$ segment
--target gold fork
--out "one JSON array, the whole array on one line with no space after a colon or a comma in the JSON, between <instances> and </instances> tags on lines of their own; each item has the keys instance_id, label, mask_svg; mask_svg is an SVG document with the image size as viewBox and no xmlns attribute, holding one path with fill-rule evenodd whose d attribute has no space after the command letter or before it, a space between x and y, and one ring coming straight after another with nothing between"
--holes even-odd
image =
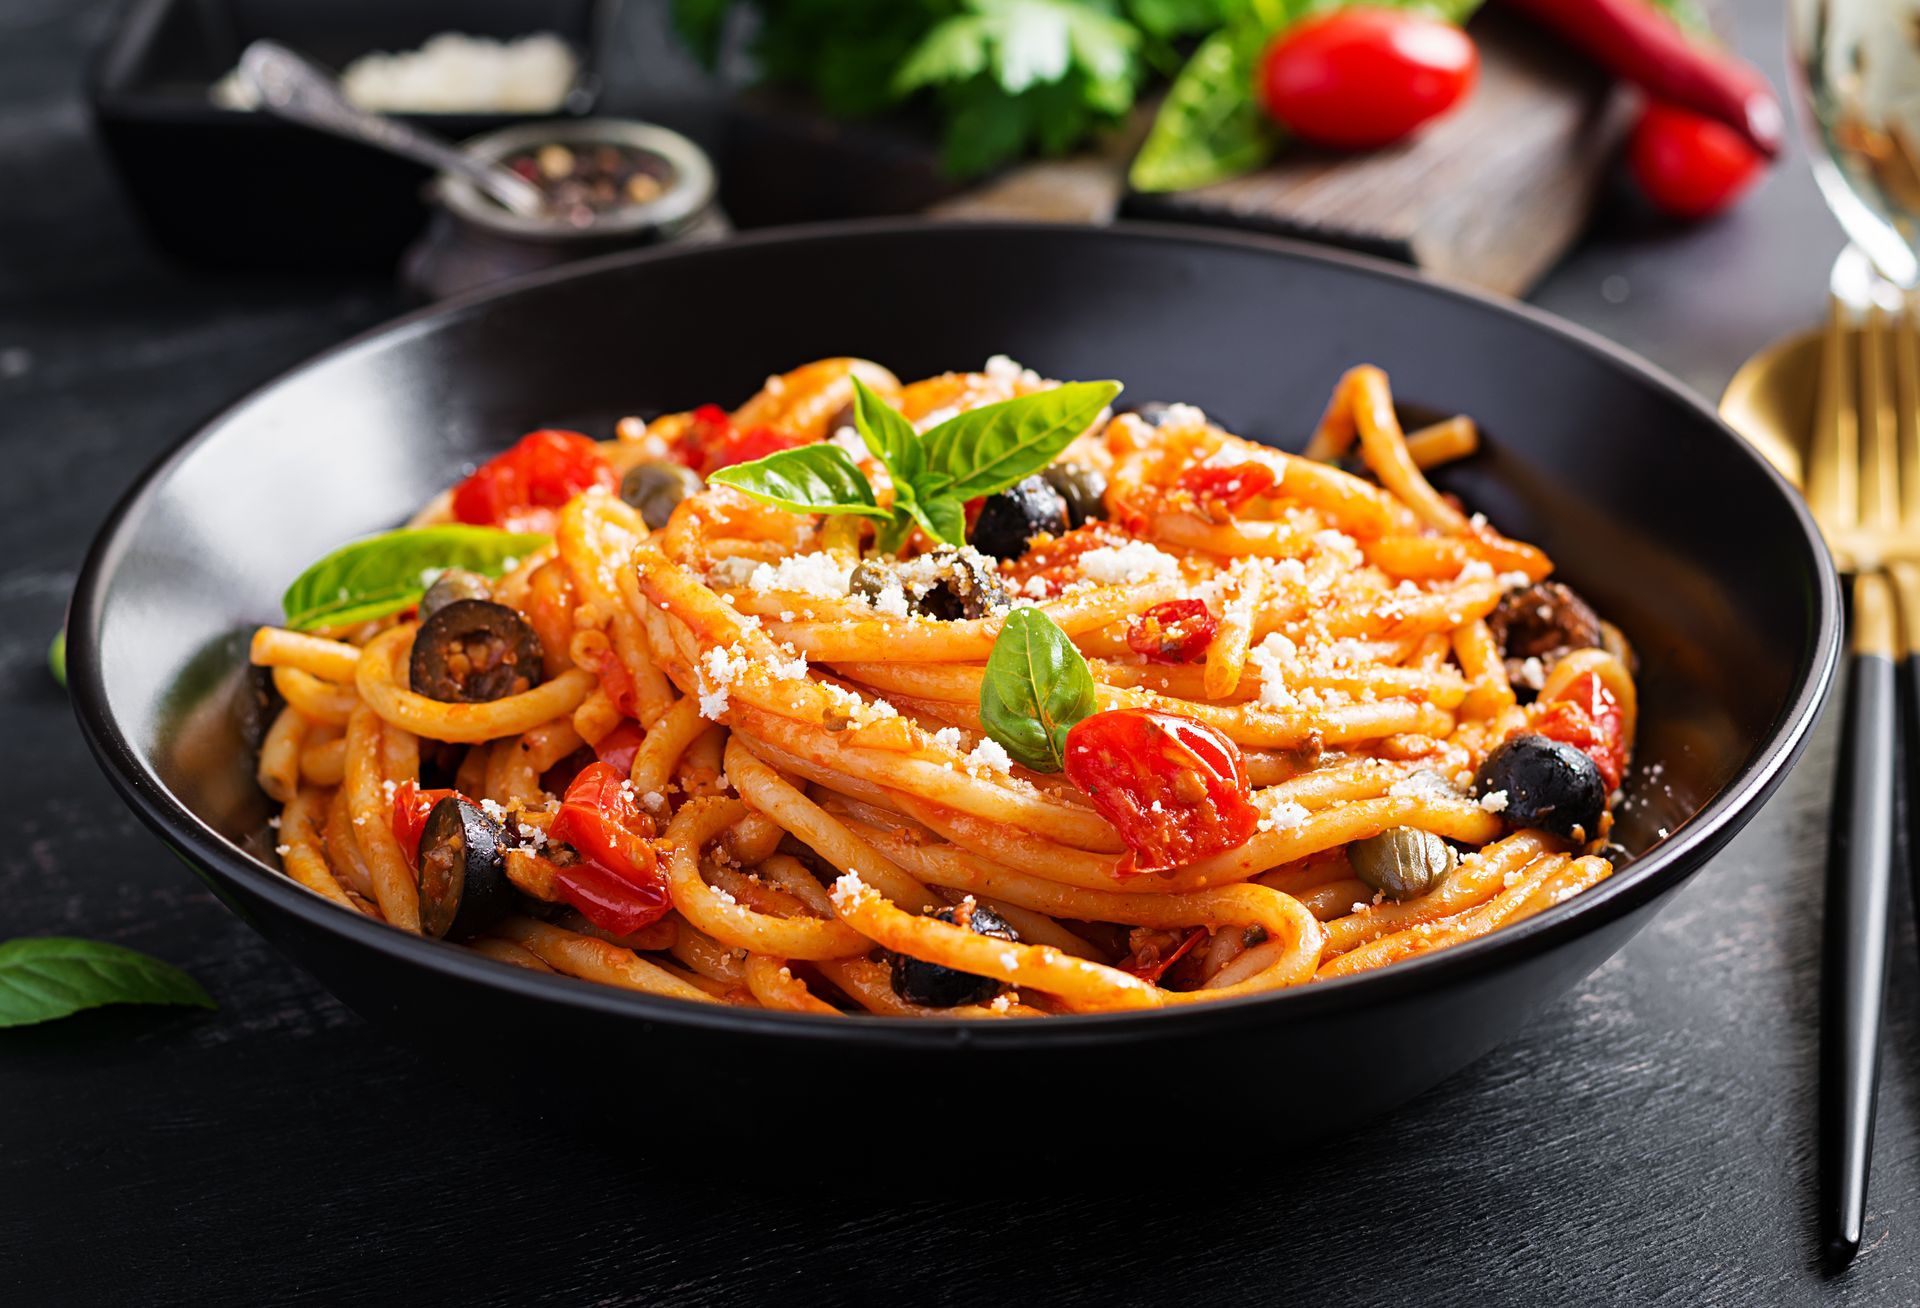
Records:
<instances>
[{"instance_id":1,"label":"gold fork","mask_svg":"<svg viewBox=\"0 0 1920 1308\"><path fill-rule=\"evenodd\" d=\"M1850 678L1831 823L1822 989L1821 1140L1822 1221L1830 1254L1851 1259L1862 1239L1879 1063L1879 1035L1884 1005L1895 838L1896 789L1901 773L1902 733L1915 723L1914 636L1920 617L1920 337L1909 301L1890 325L1882 307L1869 305L1856 332L1849 309L1835 299L1821 349L1814 427L1806 458L1805 495L1841 571L1852 575ZM1905 673L1895 669L1902 618L1906 628Z\"/></svg>"}]
</instances>

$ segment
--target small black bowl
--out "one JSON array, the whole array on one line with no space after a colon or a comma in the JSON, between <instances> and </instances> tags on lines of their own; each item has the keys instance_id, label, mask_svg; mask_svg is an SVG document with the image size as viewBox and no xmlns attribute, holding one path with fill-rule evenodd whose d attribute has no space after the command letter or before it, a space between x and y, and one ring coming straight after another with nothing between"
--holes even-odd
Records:
<instances>
[{"instance_id":1,"label":"small black bowl","mask_svg":"<svg viewBox=\"0 0 1920 1308\"><path fill-rule=\"evenodd\" d=\"M1708 407L1630 355L1530 310L1438 286L1380 264L1259 238L1170 229L879 223L790 231L715 246L620 255L416 315L327 353L225 412L145 475L104 526L79 581L69 622L72 693L87 738L123 796L230 906L363 1014L417 1039L480 1051L558 1049L551 1067L646 1068L649 1102L774 1086L784 1105L884 1093L978 1107L1044 1085L1049 1134L1072 1134L1132 1114L1250 1096L1276 1133L1307 1134L1381 1110L1462 1067L1610 955L1753 814L1798 754L1835 671L1840 613L1836 575L1801 501ZM502 966L457 947L405 935L329 906L257 859L266 811L230 713L248 629L275 616L281 587L307 563L349 537L396 523L473 461L534 426L562 423L605 435L618 414L741 399L770 373L822 355L865 354L909 377L977 365L999 351L1056 377L1120 377L1136 398L1188 399L1297 449L1342 370L1362 360L1384 365L1408 406L1475 416L1489 447L1441 480L1510 533L1544 544L1567 579L1624 627L1643 659L1640 747L1616 834L1632 857L1596 889L1488 938L1388 969L1282 993L1166 1012L986 1024L812 1017L678 1003Z\"/></svg>"}]
</instances>

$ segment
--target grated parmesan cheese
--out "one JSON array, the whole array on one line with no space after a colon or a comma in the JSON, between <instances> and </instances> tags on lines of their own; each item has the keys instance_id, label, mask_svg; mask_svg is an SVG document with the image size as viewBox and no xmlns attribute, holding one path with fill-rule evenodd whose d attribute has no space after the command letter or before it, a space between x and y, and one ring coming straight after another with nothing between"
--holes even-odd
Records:
<instances>
[{"instance_id":1,"label":"grated parmesan cheese","mask_svg":"<svg viewBox=\"0 0 1920 1308\"><path fill-rule=\"evenodd\" d=\"M966 761L970 767L1005 774L1010 774L1012 760L1002 745L988 737L983 739L967 754Z\"/></svg>"},{"instance_id":2,"label":"grated parmesan cheese","mask_svg":"<svg viewBox=\"0 0 1920 1308\"><path fill-rule=\"evenodd\" d=\"M1179 561L1144 541L1130 541L1120 546L1105 546L1086 551L1078 561L1081 574L1086 579L1103 584L1128 585L1180 577Z\"/></svg>"},{"instance_id":3,"label":"grated parmesan cheese","mask_svg":"<svg viewBox=\"0 0 1920 1308\"><path fill-rule=\"evenodd\" d=\"M747 588L759 595L774 591L795 592L818 598L843 598L847 596L853 566L827 551L786 556L776 564L761 563L754 568L747 581Z\"/></svg>"},{"instance_id":4,"label":"grated parmesan cheese","mask_svg":"<svg viewBox=\"0 0 1920 1308\"><path fill-rule=\"evenodd\" d=\"M1508 794L1506 790L1491 791L1479 799L1479 804L1482 809L1490 813L1500 813L1506 810L1508 806Z\"/></svg>"}]
</instances>

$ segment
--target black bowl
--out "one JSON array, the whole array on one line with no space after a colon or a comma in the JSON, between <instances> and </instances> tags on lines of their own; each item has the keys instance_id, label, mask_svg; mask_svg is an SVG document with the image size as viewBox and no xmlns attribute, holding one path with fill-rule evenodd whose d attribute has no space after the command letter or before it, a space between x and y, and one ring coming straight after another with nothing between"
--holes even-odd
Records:
<instances>
[{"instance_id":1,"label":"black bowl","mask_svg":"<svg viewBox=\"0 0 1920 1308\"><path fill-rule=\"evenodd\" d=\"M482 1050L542 1044L655 1068L688 1059L700 1077L649 1077L649 1093L709 1094L719 1078L827 1099L879 1083L975 1105L1039 1080L1076 1095L1050 1132L1133 1111L1126 1075L1200 1056L1252 1089L1276 1130L1317 1130L1396 1103L1462 1066L1604 960L1752 816L1801 749L1837 663L1838 581L1795 493L1699 401L1630 355L1536 313L1429 283L1383 265L1263 239L1170 230L880 223L794 231L714 247L618 256L416 315L327 353L225 412L147 473L106 524L80 578L70 620L71 687L84 732L118 790L225 902L359 1011L423 1041ZM229 710L249 628L275 616L281 587L310 561L349 537L395 524L473 461L536 425L572 425L605 435L616 415L743 398L769 373L827 354L869 355L907 376L975 366L1000 351L1054 376L1122 378L1135 398L1187 399L1287 446L1302 443L1341 371L1362 360L1384 365L1408 408L1474 415L1490 449L1446 473L1443 483L1510 532L1545 545L1569 580L1624 626L1644 660L1640 745L1617 835L1635 857L1600 887L1492 937L1382 971L1284 993L1169 1012L992 1024L825 1018L689 1005L519 970L338 911L256 859L265 812Z\"/></svg>"}]
</instances>

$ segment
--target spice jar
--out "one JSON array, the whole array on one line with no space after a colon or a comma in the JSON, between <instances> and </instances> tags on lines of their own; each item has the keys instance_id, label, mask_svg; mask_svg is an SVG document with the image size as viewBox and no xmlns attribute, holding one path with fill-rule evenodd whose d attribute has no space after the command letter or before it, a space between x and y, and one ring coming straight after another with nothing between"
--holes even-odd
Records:
<instances>
[{"instance_id":1,"label":"spice jar","mask_svg":"<svg viewBox=\"0 0 1920 1308\"><path fill-rule=\"evenodd\" d=\"M442 173L430 185L435 208L427 230L403 256L401 277L410 292L424 299L440 299L503 279L612 251L670 241L713 239L726 234L728 227L714 204L715 180L708 156L684 136L657 126L627 120L591 118L525 124L474 138L461 147L475 158L506 165L546 193L552 212L528 218L505 209L464 178Z\"/></svg>"}]
</instances>

